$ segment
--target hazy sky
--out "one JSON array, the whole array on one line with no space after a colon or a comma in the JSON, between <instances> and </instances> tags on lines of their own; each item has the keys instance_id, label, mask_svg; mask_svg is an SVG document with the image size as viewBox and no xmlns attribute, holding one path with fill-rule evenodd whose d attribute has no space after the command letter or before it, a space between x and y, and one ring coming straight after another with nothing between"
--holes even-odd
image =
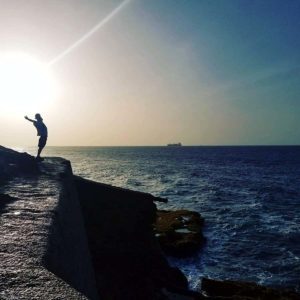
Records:
<instances>
[{"instance_id":1,"label":"hazy sky","mask_svg":"<svg viewBox=\"0 0 300 300\"><path fill-rule=\"evenodd\" d=\"M0 107L0 144L8 146L36 145L37 141L35 129L22 118L27 114L33 117L36 112L41 113L49 130L49 145L164 145L171 142L181 142L186 145L285 144L300 144L300 0L132 0L114 17L82 44L52 66L51 70L59 87L59 91L52 101L41 111L34 110L8 113ZM49 62L83 36L123 1L117 0L25 0L0 0L0 53L18 51L26 53L43 62ZM0 99L2 108L7 106L4 99Z\"/></svg>"}]
</instances>

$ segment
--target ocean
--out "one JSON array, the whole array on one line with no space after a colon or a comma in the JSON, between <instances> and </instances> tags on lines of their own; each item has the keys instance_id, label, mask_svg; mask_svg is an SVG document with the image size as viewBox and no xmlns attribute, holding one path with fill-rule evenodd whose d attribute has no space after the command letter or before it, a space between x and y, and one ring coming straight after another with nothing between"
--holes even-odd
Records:
<instances>
[{"instance_id":1,"label":"ocean","mask_svg":"<svg viewBox=\"0 0 300 300\"><path fill-rule=\"evenodd\" d=\"M168 258L171 264L180 268L187 276L191 288L197 289L202 277L251 281L268 286L289 288L300 292L300 146L197 146L193 147L47 147L43 154L49 156L60 156L70 160L75 174L97 181L144 192L148 192L156 196L168 198L168 204L156 203L159 209L188 209L198 211L205 219L204 234L207 238L207 242L203 249L195 256L185 259ZM35 154L34 147L22 150Z\"/></svg>"}]
</instances>

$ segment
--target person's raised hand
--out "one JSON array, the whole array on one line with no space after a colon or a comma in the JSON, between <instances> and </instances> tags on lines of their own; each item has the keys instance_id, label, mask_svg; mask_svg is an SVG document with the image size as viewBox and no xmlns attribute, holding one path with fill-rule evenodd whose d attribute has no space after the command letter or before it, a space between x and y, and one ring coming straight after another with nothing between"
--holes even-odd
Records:
<instances>
[{"instance_id":1,"label":"person's raised hand","mask_svg":"<svg viewBox=\"0 0 300 300\"><path fill-rule=\"evenodd\" d=\"M24 119L28 120L28 116L27 115L23 117L26 118Z\"/></svg>"}]
</instances>

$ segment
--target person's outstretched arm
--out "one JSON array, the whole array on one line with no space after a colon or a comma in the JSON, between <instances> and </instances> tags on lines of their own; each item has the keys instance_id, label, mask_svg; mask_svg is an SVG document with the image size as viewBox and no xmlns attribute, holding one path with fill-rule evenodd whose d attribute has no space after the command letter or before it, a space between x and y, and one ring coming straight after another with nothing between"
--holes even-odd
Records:
<instances>
[{"instance_id":1,"label":"person's outstretched arm","mask_svg":"<svg viewBox=\"0 0 300 300\"><path fill-rule=\"evenodd\" d=\"M31 122L35 122L36 121L29 118L27 117L29 116L25 116L24 118L29 121Z\"/></svg>"}]
</instances>

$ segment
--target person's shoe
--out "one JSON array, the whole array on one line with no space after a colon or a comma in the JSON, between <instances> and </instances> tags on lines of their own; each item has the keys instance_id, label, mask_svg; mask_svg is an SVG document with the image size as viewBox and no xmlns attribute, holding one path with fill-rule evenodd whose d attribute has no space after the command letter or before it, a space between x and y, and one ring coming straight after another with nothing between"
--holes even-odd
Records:
<instances>
[{"instance_id":1,"label":"person's shoe","mask_svg":"<svg viewBox=\"0 0 300 300\"><path fill-rule=\"evenodd\" d=\"M39 161L43 161L45 159L41 157L36 157L36 160Z\"/></svg>"}]
</instances>

